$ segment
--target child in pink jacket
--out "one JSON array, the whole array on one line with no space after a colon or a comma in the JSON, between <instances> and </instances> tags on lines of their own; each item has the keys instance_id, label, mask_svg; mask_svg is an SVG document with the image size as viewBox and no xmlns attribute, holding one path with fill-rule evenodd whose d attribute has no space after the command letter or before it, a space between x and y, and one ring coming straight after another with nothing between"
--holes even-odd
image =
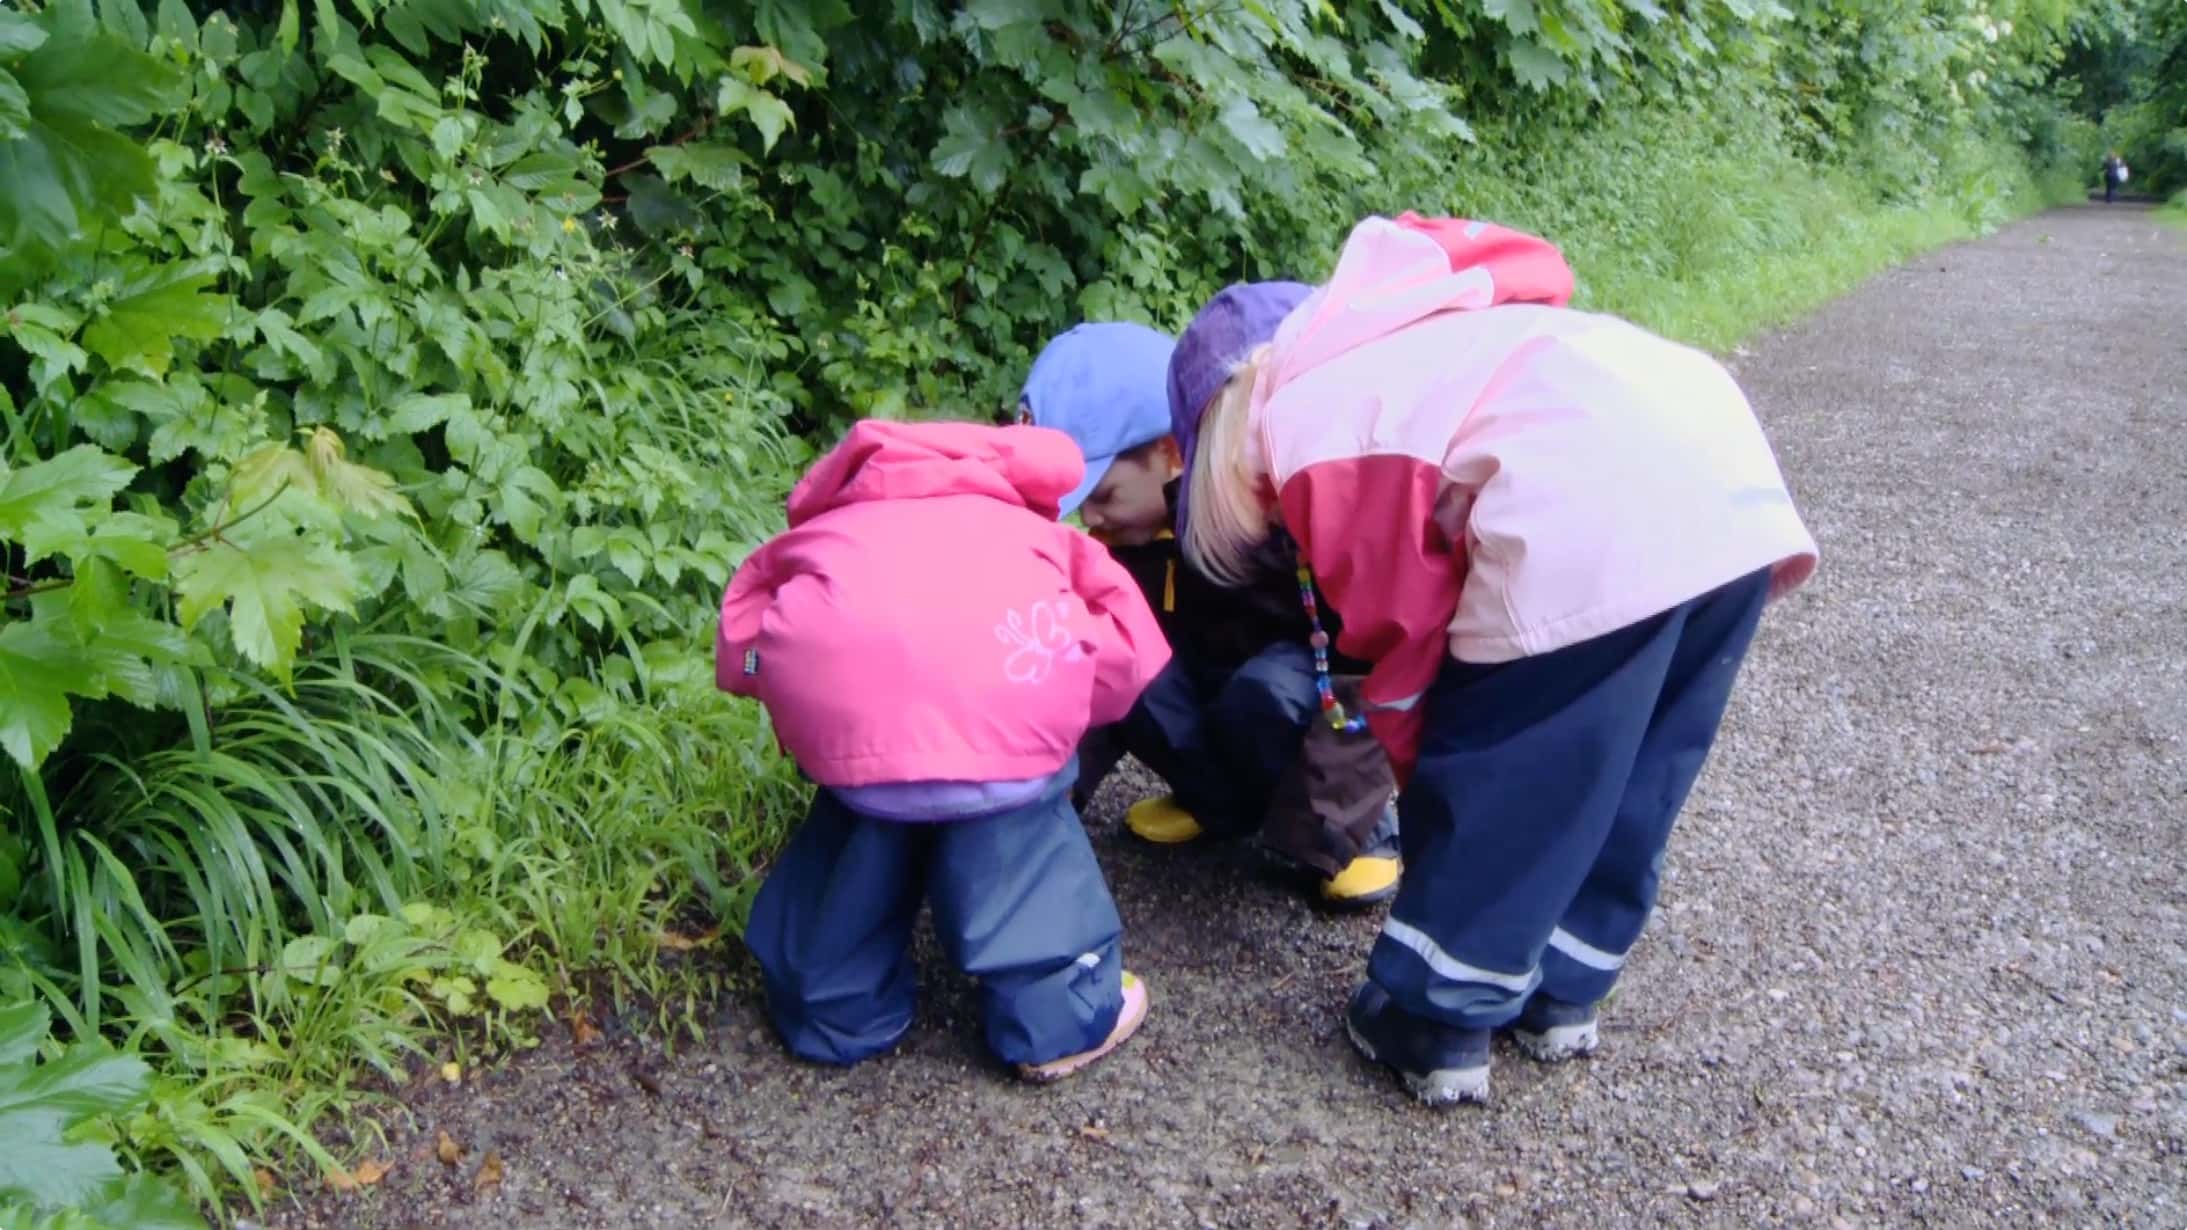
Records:
<instances>
[{"instance_id":1,"label":"child in pink jacket","mask_svg":"<svg viewBox=\"0 0 2187 1230\"><path fill-rule=\"evenodd\" d=\"M1818 558L1757 421L1729 374L1711 358L1614 318L1568 310L1572 273L1547 242L1483 223L1406 216L1358 224L1329 282L1289 313L1268 346L1245 345L1216 301L1185 332L1172 359L1173 425L1191 460L1179 531L1189 555L1217 579L1246 580L1270 539L1288 542L1344 620L1338 648L1373 664L1361 700L1400 780L1404 880L1346 1016L1354 1044L1432 1104L1486 1099L1491 1032L1508 1028L1533 1057L1553 1061L1594 1050L1597 1004L1610 990L1651 909L1668 833L1708 753L1765 602L1806 580Z\"/></svg>"},{"instance_id":2,"label":"child in pink jacket","mask_svg":"<svg viewBox=\"0 0 2187 1230\"><path fill-rule=\"evenodd\" d=\"M1118 914L1071 801L1076 746L1088 728L1120 719L1169 657L1161 632L1132 579L1097 542L1056 523L1058 501L1080 483L1084 463L1069 436L1042 428L862 421L798 483L788 502L788 527L739 566L723 598L717 645L717 684L766 705L781 744L819 788L808 817L770 871L754 903L745 939L762 969L771 1018L791 1050L805 1059L849 1065L893 1046L909 1030L917 981L907 952L922 899L931 903L939 943L953 964L977 978L987 1045L1028 1080L1055 1080L1101 1057L1135 1032L1148 1010L1145 986L1121 968Z\"/></svg>"}]
</instances>

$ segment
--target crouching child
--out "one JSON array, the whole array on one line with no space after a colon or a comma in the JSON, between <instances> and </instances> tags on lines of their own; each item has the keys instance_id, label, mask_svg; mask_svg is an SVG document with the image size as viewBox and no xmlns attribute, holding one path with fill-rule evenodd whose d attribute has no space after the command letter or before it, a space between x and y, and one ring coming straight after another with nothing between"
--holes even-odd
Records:
<instances>
[{"instance_id":1,"label":"crouching child","mask_svg":"<svg viewBox=\"0 0 2187 1230\"><path fill-rule=\"evenodd\" d=\"M1081 806L1120 756L1128 752L1166 780L1171 793L1135 803L1125 818L1130 831L1149 842L1172 844L1258 833L1268 850L1308 873L1324 901L1343 908L1371 905L1396 895L1400 869L1393 782L1381 747L1341 705L1368 667L1325 651L1340 626L1312 589L1287 570L1243 589L1219 586L1182 557L1175 533L1182 455L1171 429L1172 343L1157 330L1129 323L1087 323L1058 336L1037 357L1019 402L1019 420L1069 433L1087 457L1087 474L1062 503L1129 570L1154 611L1174 654L1171 663L1122 722L1093 732L1082 754ZM1207 312L1216 345L1245 347L1264 341L1309 289L1291 282L1235 287Z\"/></svg>"},{"instance_id":2,"label":"crouching child","mask_svg":"<svg viewBox=\"0 0 2187 1230\"><path fill-rule=\"evenodd\" d=\"M1076 747L1089 727L1119 720L1169 659L1159 628L1130 577L1098 544L1056 522L1058 502L1079 483L1084 465L1068 437L1038 428L863 421L801 480L788 501L788 527L739 566L723 598L717 643L717 684L766 706L781 744L818 787L809 815L764 879L745 936L762 972L770 1018L791 1052L818 1063L851 1064L890 1049L908 1032L916 1005L911 930L924 900L947 960L976 979L986 1045L1027 1080L1056 1080L1102 1057L1133 1035L1148 1011L1147 987L1122 967L1120 918L1072 803Z\"/></svg>"}]
</instances>

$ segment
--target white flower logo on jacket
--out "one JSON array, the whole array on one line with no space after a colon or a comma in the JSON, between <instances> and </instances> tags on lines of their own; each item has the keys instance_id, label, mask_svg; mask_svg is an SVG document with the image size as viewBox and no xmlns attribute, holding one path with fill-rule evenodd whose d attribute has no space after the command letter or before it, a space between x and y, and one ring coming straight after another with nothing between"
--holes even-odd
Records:
<instances>
[{"instance_id":1,"label":"white flower logo on jacket","mask_svg":"<svg viewBox=\"0 0 2187 1230\"><path fill-rule=\"evenodd\" d=\"M1006 612L1005 619L994 628L997 639L1011 650L1004 659L1003 667L1006 677L1014 683L1036 684L1046 680L1058 662L1070 663L1084 656L1084 650L1068 629L1068 621L1072 613L1072 601L1067 597L1050 601L1035 601L1024 613L1014 610Z\"/></svg>"}]
</instances>

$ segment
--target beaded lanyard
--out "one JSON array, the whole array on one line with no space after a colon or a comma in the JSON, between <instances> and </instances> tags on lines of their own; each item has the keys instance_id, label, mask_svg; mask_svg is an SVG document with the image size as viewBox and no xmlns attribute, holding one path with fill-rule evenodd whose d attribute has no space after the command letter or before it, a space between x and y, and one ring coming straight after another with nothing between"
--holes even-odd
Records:
<instances>
[{"instance_id":1,"label":"beaded lanyard","mask_svg":"<svg viewBox=\"0 0 2187 1230\"><path fill-rule=\"evenodd\" d=\"M1335 696L1329 663L1330 638L1324 629L1319 617L1312 572L1294 543L1289 543L1302 602L1311 626L1309 644L1313 655L1316 685L1322 712L1332 729L1342 733L1356 733L1367 728L1364 716L1350 715Z\"/></svg>"}]
</instances>

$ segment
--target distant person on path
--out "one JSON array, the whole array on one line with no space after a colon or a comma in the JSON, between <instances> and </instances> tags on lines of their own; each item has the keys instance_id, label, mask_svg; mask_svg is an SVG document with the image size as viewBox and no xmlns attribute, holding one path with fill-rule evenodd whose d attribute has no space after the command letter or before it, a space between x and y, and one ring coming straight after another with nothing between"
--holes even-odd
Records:
<instances>
[{"instance_id":1,"label":"distant person on path","mask_svg":"<svg viewBox=\"0 0 2187 1230\"><path fill-rule=\"evenodd\" d=\"M1178 353L1200 356L1175 388L1215 390L1205 403L1173 402L1174 430L1187 461L1182 533L1188 558L1227 583L1251 582L1271 541L1289 542L1345 616L1341 649L1374 664L1363 690L1369 724L1388 751L1399 782L1405 878L1346 1015L1353 1044L1431 1105L1487 1098L1492 1033L1509 1028L1529 1055L1549 1062L1594 1051L1597 1013L1651 912L1669 831L1708 753L1765 602L1808 578L1817 556L1754 414L1730 376L1714 359L1613 318L1566 309L1574 279L1560 252L1542 240L1482 223L1407 216L1364 220L1348 238L1331 281L1289 314L1269 345L1241 354L1198 346L1188 328Z\"/></svg>"},{"instance_id":2,"label":"distant person on path","mask_svg":"<svg viewBox=\"0 0 2187 1230\"><path fill-rule=\"evenodd\" d=\"M976 978L987 1046L1029 1081L1056 1080L1100 1058L1133 1034L1149 1010L1145 985L1122 969L1119 916L1071 799L1076 748L1088 727L1118 721L1169 659L1159 628L1128 573L1089 537L1056 522L1058 502L1080 483L1084 464L1068 436L1036 427L862 421L800 481L788 500L788 528L740 564L724 595L716 645L718 686L765 704L783 747L819 786L809 815L764 879L744 938L763 972L769 1014L790 1050L807 1060L848 1065L893 1047L911 1027L917 979L908 952L922 899L931 903L939 944L951 963Z\"/></svg>"},{"instance_id":3,"label":"distant person on path","mask_svg":"<svg viewBox=\"0 0 2187 1230\"><path fill-rule=\"evenodd\" d=\"M1371 734L1327 721L1321 688L1355 688L1367 665L1342 659L1317 665L1314 650L1315 610L1332 635L1339 626L1324 602L1309 606L1290 570L1271 572L1248 588L1221 587L1184 561L1172 529L1183 462L1171 432L1168 386L1173 346L1169 336L1141 324L1083 323L1052 340L1033 364L1018 406L1024 420L1069 433L1089 460L1086 478L1063 502L1134 576L1169 640L1173 660L1122 722L1091 733L1082 754L1081 793L1086 797L1126 751L1164 777L1173 793L1136 802L1125 818L1129 830L1146 841L1170 844L1260 832L1268 850L1310 875L1321 899L1333 905L1359 908L1394 897L1399 877L1394 789L1386 758ZM1295 282L1234 287L1220 301L1261 342L1310 289Z\"/></svg>"},{"instance_id":4,"label":"distant person on path","mask_svg":"<svg viewBox=\"0 0 2187 1230\"><path fill-rule=\"evenodd\" d=\"M2107 154L2102 167L2104 186L2105 200L2107 204L2113 203L2116 189L2128 181L2130 174L2129 169L2119 153L2115 150Z\"/></svg>"}]
</instances>

